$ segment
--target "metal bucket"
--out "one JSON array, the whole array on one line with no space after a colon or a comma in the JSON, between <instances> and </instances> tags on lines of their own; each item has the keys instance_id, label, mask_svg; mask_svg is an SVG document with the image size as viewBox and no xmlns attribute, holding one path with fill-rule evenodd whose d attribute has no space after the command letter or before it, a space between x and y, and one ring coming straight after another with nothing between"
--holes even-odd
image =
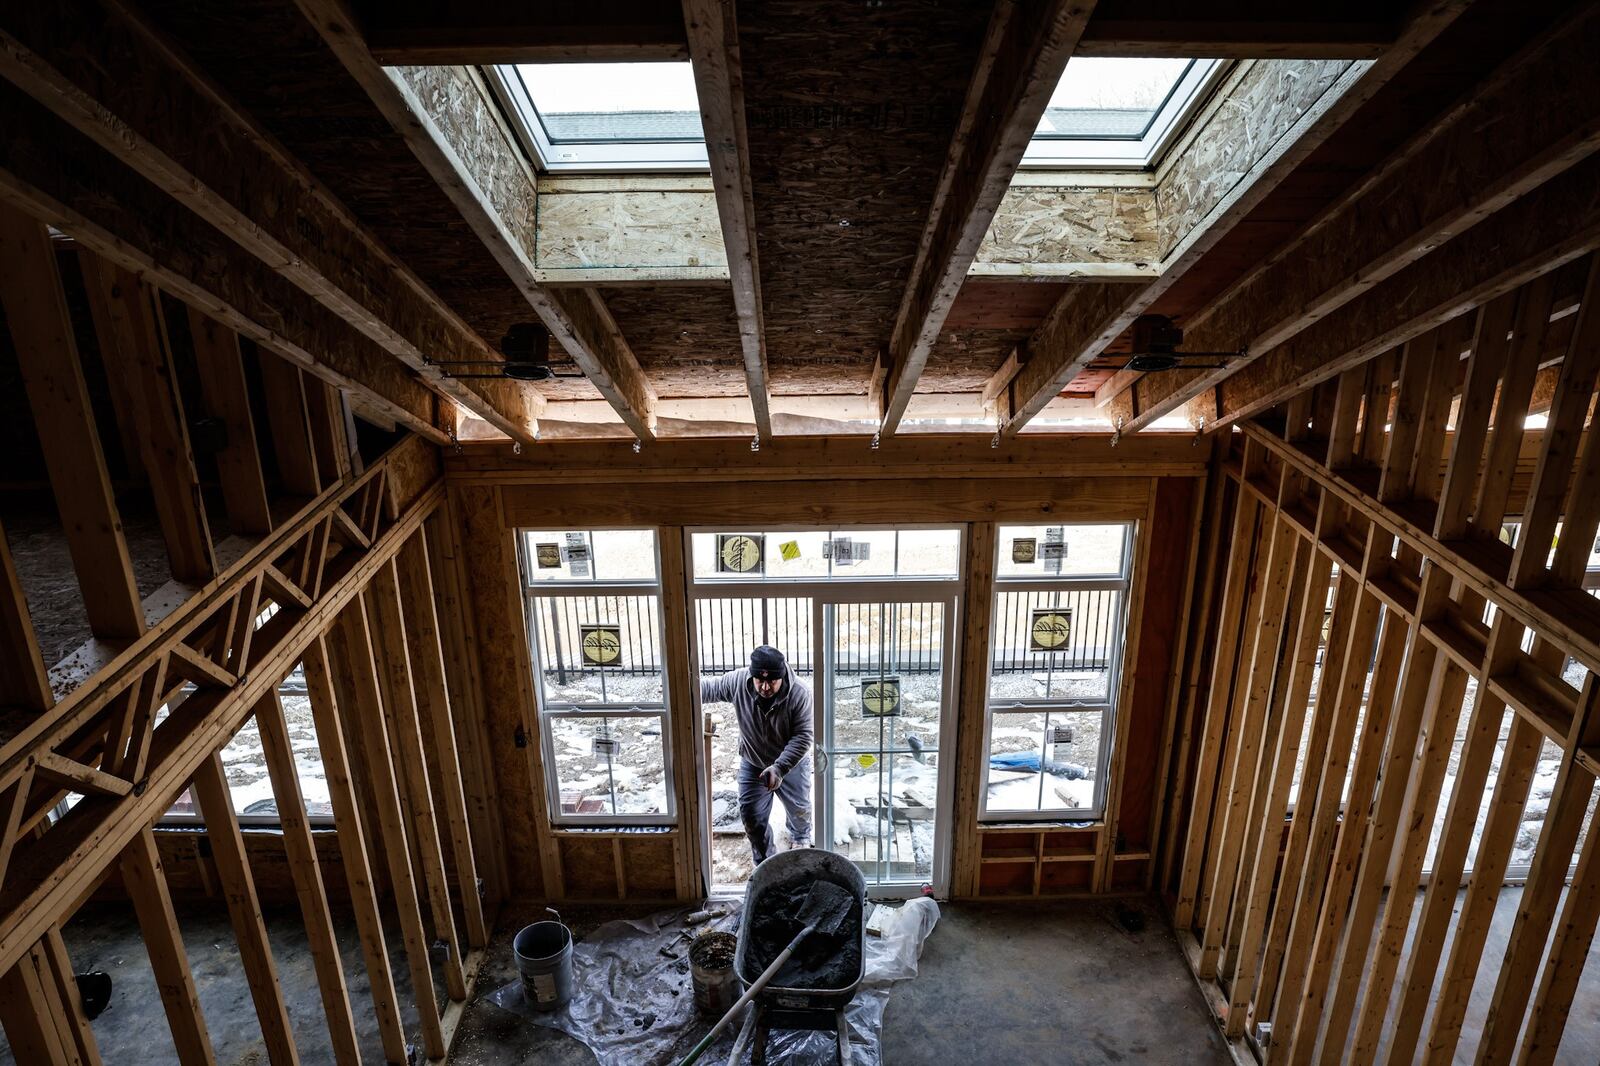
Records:
<instances>
[{"instance_id":1,"label":"metal bucket","mask_svg":"<svg viewBox=\"0 0 1600 1066\"><path fill-rule=\"evenodd\" d=\"M573 981L572 961L573 941L571 932L559 919L559 914L552 910L558 920L537 922L525 927L516 934L512 947L526 999L537 1010L545 1011L559 1009L567 1004L572 995Z\"/></svg>"},{"instance_id":2,"label":"metal bucket","mask_svg":"<svg viewBox=\"0 0 1600 1066\"><path fill-rule=\"evenodd\" d=\"M737 939L733 933L713 931L700 934L692 944L689 953L694 999L697 1009L703 1014L716 1017L726 1013L743 993L744 986L734 971L734 961Z\"/></svg>"}]
</instances>

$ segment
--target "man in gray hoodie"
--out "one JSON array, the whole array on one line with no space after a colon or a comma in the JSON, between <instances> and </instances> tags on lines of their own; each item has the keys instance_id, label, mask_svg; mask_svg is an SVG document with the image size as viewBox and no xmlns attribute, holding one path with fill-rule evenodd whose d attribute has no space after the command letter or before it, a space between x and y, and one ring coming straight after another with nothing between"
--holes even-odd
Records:
<instances>
[{"instance_id":1,"label":"man in gray hoodie","mask_svg":"<svg viewBox=\"0 0 1600 1066\"><path fill-rule=\"evenodd\" d=\"M701 704L720 702L734 704L739 734L740 761L738 783L740 813L757 865L775 852L769 821L774 792L784 805L790 848L811 846L811 748L813 740L812 694L808 686L796 678L781 652L765 644L752 651L749 666L701 683Z\"/></svg>"}]
</instances>

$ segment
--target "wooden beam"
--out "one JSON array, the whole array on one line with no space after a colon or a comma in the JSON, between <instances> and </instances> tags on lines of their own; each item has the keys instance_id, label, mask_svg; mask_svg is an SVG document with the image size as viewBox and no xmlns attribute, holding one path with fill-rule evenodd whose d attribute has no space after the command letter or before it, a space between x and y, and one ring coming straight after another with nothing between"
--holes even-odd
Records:
<instances>
[{"instance_id":1,"label":"wooden beam","mask_svg":"<svg viewBox=\"0 0 1600 1066\"><path fill-rule=\"evenodd\" d=\"M215 87L198 68L128 7L99 0L66 0L58 4L9 11L0 21L0 72L45 106L189 208L449 396L512 437L531 443L542 396L529 385L456 381L429 365L428 356L492 360L500 357L317 182L308 169Z\"/></svg>"},{"instance_id":2,"label":"wooden beam","mask_svg":"<svg viewBox=\"0 0 1600 1066\"><path fill-rule=\"evenodd\" d=\"M240 958L271 1066L294 1066L300 1061L279 981L246 850L237 819L225 769L219 753L214 752L203 762L191 785L204 823L240 954Z\"/></svg>"},{"instance_id":3,"label":"wooden beam","mask_svg":"<svg viewBox=\"0 0 1600 1066\"><path fill-rule=\"evenodd\" d=\"M46 978L47 968L43 946L35 946L14 966L0 977L0 1021L3 1025L11 1053L17 1062L48 1066L81 1066L82 1060L63 1038L63 1006Z\"/></svg>"},{"instance_id":4,"label":"wooden beam","mask_svg":"<svg viewBox=\"0 0 1600 1066\"><path fill-rule=\"evenodd\" d=\"M210 225L8 83L0 81L0 197L66 233L102 257L144 277L168 293L336 385L356 390L384 415L440 444L449 436L434 424L437 397L404 364Z\"/></svg>"},{"instance_id":5,"label":"wooden beam","mask_svg":"<svg viewBox=\"0 0 1600 1066\"><path fill-rule=\"evenodd\" d=\"M273 450L283 491L291 495L310 497L318 495L322 486L312 439L312 432L306 398L306 383L298 366L261 351L257 360Z\"/></svg>"},{"instance_id":6,"label":"wooden beam","mask_svg":"<svg viewBox=\"0 0 1600 1066\"><path fill-rule=\"evenodd\" d=\"M391 561L374 576L365 597L369 610L375 660L385 687L383 709L390 742L400 770L400 800L428 898L433 921L434 940L445 944L445 957L441 965L450 999L461 1000L465 995L462 959L447 883L439 823L424 752L408 644L408 626L405 607L401 601L395 561Z\"/></svg>"},{"instance_id":7,"label":"wooden beam","mask_svg":"<svg viewBox=\"0 0 1600 1066\"><path fill-rule=\"evenodd\" d=\"M895 432L962 284L1095 5L1095 0L1053 0L1020 4L1007 0L996 5L941 176L890 338L887 379L874 399L882 411L881 433Z\"/></svg>"},{"instance_id":8,"label":"wooden beam","mask_svg":"<svg viewBox=\"0 0 1600 1066\"><path fill-rule=\"evenodd\" d=\"M384 1054L387 1062L400 1063L408 1060L407 1041L401 1018L374 881L368 857L368 847L344 739L343 722L330 672L328 651L323 636L314 638L304 653L303 666L335 822L345 878L355 917ZM330 984L324 981L325 1010ZM343 1015L335 1032L344 1029ZM338 964L336 944L332 960Z\"/></svg>"},{"instance_id":9,"label":"wooden beam","mask_svg":"<svg viewBox=\"0 0 1600 1066\"><path fill-rule=\"evenodd\" d=\"M1466 0L1448 0L1417 9L1391 48L1368 66L1349 69L1341 81L1250 163L1250 170L1210 211L1163 263L1160 277L1140 287L1105 283L1072 285L1028 343L1029 358L1010 382L1010 415L1003 429L1008 437L1018 432L1083 369L1143 313L1317 147L1364 104L1466 7Z\"/></svg>"},{"instance_id":10,"label":"wooden beam","mask_svg":"<svg viewBox=\"0 0 1600 1066\"><path fill-rule=\"evenodd\" d=\"M653 439L655 393L595 289L568 294L550 292L536 280L532 220L537 213L535 177L479 76L467 67L383 67L359 36L359 23L347 0L295 0L340 61L410 147L558 341L638 438Z\"/></svg>"},{"instance_id":11,"label":"wooden beam","mask_svg":"<svg viewBox=\"0 0 1600 1066\"><path fill-rule=\"evenodd\" d=\"M260 734L290 868L307 935L336 1062L341 1066L358 1066L361 1060L345 976L314 839L307 816L287 724L278 694L274 692L257 703L255 718ZM359 882L359 877L350 879L353 886ZM353 900L358 890L352 886Z\"/></svg>"},{"instance_id":12,"label":"wooden beam","mask_svg":"<svg viewBox=\"0 0 1600 1066\"><path fill-rule=\"evenodd\" d=\"M1590 158L1571 168L1303 330L1271 353L1222 381L1219 426L1263 411L1288 397L1522 285L1530 279L1579 258L1600 244L1600 201L1593 192L1600 184L1600 159Z\"/></svg>"},{"instance_id":13,"label":"wooden beam","mask_svg":"<svg viewBox=\"0 0 1600 1066\"><path fill-rule=\"evenodd\" d=\"M594 0L533 5L507 0L448 5L412 0L374 2L363 0L357 4L362 33L377 60L385 65L468 65L587 61L647 61L682 60L690 57L682 22L670 5L654 0Z\"/></svg>"},{"instance_id":14,"label":"wooden beam","mask_svg":"<svg viewBox=\"0 0 1600 1066\"><path fill-rule=\"evenodd\" d=\"M346 434L346 414L348 406L343 392L319 380L309 379L305 381L305 395L313 450L322 480L328 484L342 480L350 475L353 469L351 444Z\"/></svg>"},{"instance_id":15,"label":"wooden beam","mask_svg":"<svg viewBox=\"0 0 1600 1066\"><path fill-rule=\"evenodd\" d=\"M147 828L138 832L122 854L121 868L123 883L131 897L171 1031L181 1066L217 1066L153 833Z\"/></svg>"},{"instance_id":16,"label":"wooden beam","mask_svg":"<svg viewBox=\"0 0 1600 1066\"><path fill-rule=\"evenodd\" d=\"M0 203L0 294L68 546L79 581L91 630L99 637L127 640L141 635L145 622L129 555L107 470L47 226L8 204Z\"/></svg>"},{"instance_id":17,"label":"wooden beam","mask_svg":"<svg viewBox=\"0 0 1600 1066\"><path fill-rule=\"evenodd\" d=\"M33 624L29 607L3 527L0 527L0 706L15 707L31 714L42 714L55 701Z\"/></svg>"},{"instance_id":18,"label":"wooden beam","mask_svg":"<svg viewBox=\"0 0 1600 1066\"><path fill-rule=\"evenodd\" d=\"M222 423L227 441L216 454L221 492L231 528L239 534L261 536L271 531L272 523L250 400L246 383L239 340L234 330L190 307L189 323L203 405L208 415Z\"/></svg>"},{"instance_id":19,"label":"wooden beam","mask_svg":"<svg viewBox=\"0 0 1600 1066\"><path fill-rule=\"evenodd\" d=\"M402 811L396 759L385 724L386 714L379 683L371 627L368 618L368 596L364 590L350 603L331 632L334 655L357 703L349 711L360 732L365 765L374 794L381 848L389 868L390 889L395 898L426 1054L436 1059L448 1053L443 1041L427 936L423 926L411 856L411 847Z\"/></svg>"},{"instance_id":20,"label":"wooden beam","mask_svg":"<svg viewBox=\"0 0 1600 1066\"><path fill-rule=\"evenodd\" d=\"M1588 43L1600 30L1600 11L1588 9L1496 69L1484 83L1332 205L1295 240L1239 280L1186 324L1184 346L1190 350L1243 353L1220 369L1170 372L1142 376L1105 406L1106 416L1131 433L1170 413L1412 263L1591 154L1600 144L1600 75L1583 62ZM1484 139L1483 129L1503 130L1502 136Z\"/></svg>"},{"instance_id":21,"label":"wooden beam","mask_svg":"<svg viewBox=\"0 0 1600 1066\"><path fill-rule=\"evenodd\" d=\"M119 380L140 449L142 466L149 481L167 549L173 579L196 586L214 578L217 564L188 433L188 424L173 364L159 292L132 274L87 252L79 255L101 357L108 376Z\"/></svg>"},{"instance_id":22,"label":"wooden beam","mask_svg":"<svg viewBox=\"0 0 1600 1066\"><path fill-rule=\"evenodd\" d=\"M757 239L744 102L744 87L734 0L683 0L682 15L688 36L690 52L740 335L747 387L758 437L765 440L772 436L767 383L767 364Z\"/></svg>"},{"instance_id":23,"label":"wooden beam","mask_svg":"<svg viewBox=\"0 0 1600 1066\"><path fill-rule=\"evenodd\" d=\"M1332 0L1271 9L1267 16L1258 5L1232 3L1186 4L1172 0L1101 0L1075 53L1082 56L1142 57L1375 59L1394 45L1400 28L1391 7L1403 10L1402 5L1350 4Z\"/></svg>"},{"instance_id":24,"label":"wooden beam","mask_svg":"<svg viewBox=\"0 0 1600 1066\"><path fill-rule=\"evenodd\" d=\"M483 910L463 782L463 770L457 748L456 727L446 679L428 547L424 533L412 537L396 560L401 612L405 622L408 655L414 679L418 717L427 723L427 741L436 761L439 804L445 820L469 946L476 948L486 947L489 933Z\"/></svg>"},{"instance_id":25,"label":"wooden beam","mask_svg":"<svg viewBox=\"0 0 1600 1066\"><path fill-rule=\"evenodd\" d=\"M58 1015L58 1027L63 1029L63 1044L76 1051L74 1066L101 1066L102 1061L90 1023L83 1008L82 998L72 965L59 926L51 928L41 942L45 965L45 986L62 1004L63 1009Z\"/></svg>"}]
</instances>

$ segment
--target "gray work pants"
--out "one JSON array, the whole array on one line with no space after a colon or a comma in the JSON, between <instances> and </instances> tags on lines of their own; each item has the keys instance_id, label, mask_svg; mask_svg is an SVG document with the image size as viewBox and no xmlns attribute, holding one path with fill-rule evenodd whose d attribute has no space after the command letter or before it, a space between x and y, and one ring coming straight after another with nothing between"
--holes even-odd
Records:
<instances>
[{"instance_id":1,"label":"gray work pants","mask_svg":"<svg viewBox=\"0 0 1600 1066\"><path fill-rule=\"evenodd\" d=\"M783 803L786 815L786 827L790 848L810 846L812 829L812 806L811 802L812 772L811 758L807 755L783 778L776 792L770 791L760 778L763 767L741 759L737 777L740 814L752 848L754 862L758 864L775 852L769 821L774 794Z\"/></svg>"}]
</instances>

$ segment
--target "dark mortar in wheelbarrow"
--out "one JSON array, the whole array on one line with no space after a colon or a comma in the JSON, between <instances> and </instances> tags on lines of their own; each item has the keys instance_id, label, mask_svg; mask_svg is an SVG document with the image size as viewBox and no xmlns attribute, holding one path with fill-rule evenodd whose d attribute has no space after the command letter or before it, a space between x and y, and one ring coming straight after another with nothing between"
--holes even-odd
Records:
<instances>
[{"instance_id":1,"label":"dark mortar in wheelbarrow","mask_svg":"<svg viewBox=\"0 0 1600 1066\"><path fill-rule=\"evenodd\" d=\"M856 898L836 932L829 934L818 931L805 938L771 983L776 986L827 989L842 987L857 980L862 971L860 927L863 919L862 902ZM802 924L797 918L811 885L811 877L801 878L773 885L756 897L751 925L750 962L758 972L765 969L802 929Z\"/></svg>"}]
</instances>

